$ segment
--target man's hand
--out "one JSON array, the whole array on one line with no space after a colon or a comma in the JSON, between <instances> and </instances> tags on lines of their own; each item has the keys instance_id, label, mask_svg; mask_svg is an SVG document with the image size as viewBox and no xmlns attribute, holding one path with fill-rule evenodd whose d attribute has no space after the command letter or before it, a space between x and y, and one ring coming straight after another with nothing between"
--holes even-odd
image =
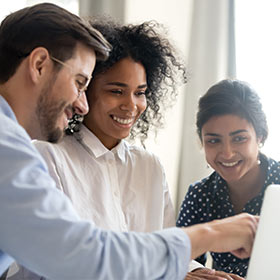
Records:
<instances>
[{"instance_id":1,"label":"man's hand","mask_svg":"<svg viewBox=\"0 0 280 280\"><path fill-rule=\"evenodd\" d=\"M183 229L189 237L192 245L192 259L194 259L207 251L218 252L230 252L239 258L246 258L250 256L259 219L259 216L254 216L244 213L235 216L202 224L191 226Z\"/></svg>"},{"instance_id":2,"label":"man's hand","mask_svg":"<svg viewBox=\"0 0 280 280\"><path fill-rule=\"evenodd\" d=\"M245 279L239 276L234 274L230 274L220 271L218 271L206 268L199 268L189 273L188 273L184 280L245 280Z\"/></svg>"}]
</instances>

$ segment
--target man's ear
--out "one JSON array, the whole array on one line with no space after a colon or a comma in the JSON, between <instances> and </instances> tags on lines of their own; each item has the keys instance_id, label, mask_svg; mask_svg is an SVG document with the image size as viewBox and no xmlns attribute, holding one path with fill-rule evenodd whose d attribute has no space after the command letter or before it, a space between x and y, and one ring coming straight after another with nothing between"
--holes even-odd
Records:
<instances>
[{"instance_id":1,"label":"man's ear","mask_svg":"<svg viewBox=\"0 0 280 280\"><path fill-rule=\"evenodd\" d=\"M40 47L36 48L30 53L29 58L29 64L28 62L29 71L31 79L34 83L39 83L42 79L46 73L48 73L50 66L50 57L49 53L47 49L43 47Z\"/></svg>"}]
</instances>

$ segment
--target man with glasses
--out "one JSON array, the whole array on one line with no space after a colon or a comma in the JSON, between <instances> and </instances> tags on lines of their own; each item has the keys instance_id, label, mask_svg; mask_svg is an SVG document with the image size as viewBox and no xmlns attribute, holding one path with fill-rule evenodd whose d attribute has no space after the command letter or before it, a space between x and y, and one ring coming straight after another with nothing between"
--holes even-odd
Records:
<instances>
[{"instance_id":1,"label":"man with glasses","mask_svg":"<svg viewBox=\"0 0 280 280\"><path fill-rule=\"evenodd\" d=\"M89 76L87 76L80 74L77 75L76 83L78 92L77 97L78 99L86 91L92 77L91 75ZM74 72L72 67L66 63L56 58L51 56L50 58L57 63L58 63L68 68L72 71L72 73Z\"/></svg>"},{"instance_id":2,"label":"man with glasses","mask_svg":"<svg viewBox=\"0 0 280 280\"><path fill-rule=\"evenodd\" d=\"M74 113L87 114L88 106L84 93L91 76L96 59L106 59L110 46L99 33L87 25L78 17L55 5L44 3L20 10L6 17L0 27L0 208L0 275L2 275L14 259L23 266L49 279L160 279L181 279L186 275L189 258L194 258L208 250L221 252L238 249L235 253L242 257L247 257L250 253L258 219L249 215L243 215L222 221L209 223L185 229L172 228L159 232L149 234L133 233L116 233L99 229L89 222L80 219L67 198L55 187L54 182L50 177L45 163L31 143L31 138L57 142L62 136L68 120Z\"/></svg>"}]
</instances>

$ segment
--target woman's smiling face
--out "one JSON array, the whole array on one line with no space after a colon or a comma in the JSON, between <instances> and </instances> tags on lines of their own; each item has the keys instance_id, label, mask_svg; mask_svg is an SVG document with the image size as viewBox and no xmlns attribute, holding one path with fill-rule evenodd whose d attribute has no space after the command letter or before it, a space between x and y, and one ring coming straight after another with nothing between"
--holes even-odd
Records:
<instances>
[{"instance_id":1,"label":"woman's smiling face","mask_svg":"<svg viewBox=\"0 0 280 280\"><path fill-rule=\"evenodd\" d=\"M258 166L258 156L260 139L257 139L256 133L254 128L247 120L236 115L223 115L213 117L204 124L202 128L202 142L204 147L206 159L210 166L220 174L227 183L235 183L237 182L246 176L250 176L250 171L251 171Z\"/></svg>"},{"instance_id":2,"label":"woman's smiling face","mask_svg":"<svg viewBox=\"0 0 280 280\"><path fill-rule=\"evenodd\" d=\"M127 57L119 61L104 73L97 75L91 83L87 94L89 106L89 112L84 121L85 125L91 130L108 149L111 149L118 144L120 140L128 136L133 125L145 110L147 105L145 93L147 88L146 73L142 64Z\"/></svg>"}]
</instances>

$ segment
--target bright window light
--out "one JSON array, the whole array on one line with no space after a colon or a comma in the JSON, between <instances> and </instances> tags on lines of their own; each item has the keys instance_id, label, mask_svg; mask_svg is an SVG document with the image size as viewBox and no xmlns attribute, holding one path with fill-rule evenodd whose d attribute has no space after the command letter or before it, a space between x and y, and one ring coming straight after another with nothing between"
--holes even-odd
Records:
<instances>
[{"instance_id":1,"label":"bright window light","mask_svg":"<svg viewBox=\"0 0 280 280\"><path fill-rule=\"evenodd\" d=\"M235 13L236 35L236 62L237 78L249 82L261 97L264 110L267 116L269 131L269 136L262 150L267 155L280 161L280 70L280 18L279 14L280 8L280 1L276 0L269 0L265 1L261 0L236 0L235 5L236 9Z\"/></svg>"},{"instance_id":2,"label":"bright window light","mask_svg":"<svg viewBox=\"0 0 280 280\"><path fill-rule=\"evenodd\" d=\"M34 5L40 3L47 2L41 0L15 0L11 1L3 1L3 3L1 3L0 16L0 22L9 14L24 7ZM55 0L53 1L51 0L46 1L50 3L53 3L66 9L73 13L78 15L79 11L79 0Z\"/></svg>"}]
</instances>

